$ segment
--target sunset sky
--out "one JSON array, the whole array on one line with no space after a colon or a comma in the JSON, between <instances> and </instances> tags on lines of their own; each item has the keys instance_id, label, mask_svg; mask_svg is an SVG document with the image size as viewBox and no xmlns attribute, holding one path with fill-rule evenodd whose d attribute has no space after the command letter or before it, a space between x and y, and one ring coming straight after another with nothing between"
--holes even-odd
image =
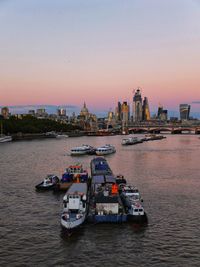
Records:
<instances>
[{"instance_id":1,"label":"sunset sky","mask_svg":"<svg viewBox=\"0 0 200 267\"><path fill-rule=\"evenodd\" d=\"M141 87L143 96L148 96L151 109L155 109L160 102L166 109L177 110L180 103L191 103L196 100L199 104L192 104L192 110L200 114L200 0L27 0L0 0L0 105L30 105L41 104L82 106L85 100L89 109L96 110L114 108L118 100L131 102L134 88Z\"/></svg>"}]
</instances>

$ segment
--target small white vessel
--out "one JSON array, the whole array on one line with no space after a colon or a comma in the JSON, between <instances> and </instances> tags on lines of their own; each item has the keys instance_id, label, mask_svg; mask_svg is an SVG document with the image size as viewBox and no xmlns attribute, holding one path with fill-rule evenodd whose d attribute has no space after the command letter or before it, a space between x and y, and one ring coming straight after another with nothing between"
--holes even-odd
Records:
<instances>
[{"instance_id":1,"label":"small white vessel","mask_svg":"<svg viewBox=\"0 0 200 267\"><path fill-rule=\"evenodd\" d=\"M8 142L12 141L12 136L6 135L3 134L3 125L1 122L1 128L0 139L0 143Z\"/></svg>"},{"instance_id":2,"label":"small white vessel","mask_svg":"<svg viewBox=\"0 0 200 267\"><path fill-rule=\"evenodd\" d=\"M59 183L59 179L56 175L50 174L48 174L44 179L42 182L35 186L36 189L39 190L50 190L54 188L57 183Z\"/></svg>"},{"instance_id":3,"label":"small white vessel","mask_svg":"<svg viewBox=\"0 0 200 267\"><path fill-rule=\"evenodd\" d=\"M0 143L8 142L12 141L12 136L0 135Z\"/></svg>"},{"instance_id":4,"label":"small white vessel","mask_svg":"<svg viewBox=\"0 0 200 267\"><path fill-rule=\"evenodd\" d=\"M83 145L81 146L72 148L70 152L70 155L73 156L84 155L89 153L93 147L92 147L88 145Z\"/></svg>"},{"instance_id":5,"label":"small white vessel","mask_svg":"<svg viewBox=\"0 0 200 267\"><path fill-rule=\"evenodd\" d=\"M70 137L68 135L64 134L57 134L56 138L61 139Z\"/></svg>"},{"instance_id":6,"label":"small white vessel","mask_svg":"<svg viewBox=\"0 0 200 267\"><path fill-rule=\"evenodd\" d=\"M139 192L137 188L132 186L124 186L120 195L122 201L127 212L128 216L128 220L138 222L147 222L147 216L145 212L144 208L142 204L143 200L142 200Z\"/></svg>"},{"instance_id":7,"label":"small white vessel","mask_svg":"<svg viewBox=\"0 0 200 267\"><path fill-rule=\"evenodd\" d=\"M144 142L143 141L137 137L128 137L130 138L126 138L122 140L122 145L132 145L140 143Z\"/></svg>"},{"instance_id":8,"label":"small white vessel","mask_svg":"<svg viewBox=\"0 0 200 267\"><path fill-rule=\"evenodd\" d=\"M96 150L96 155L100 155L98 156L105 155L115 153L116 151L115 147L109 144L106 145L101 147L98 147Z\"/></svg>"},{"instance_id":9,"label":"small white vessel","mask_svg":"<svg viewBox=\"0 0 200 267\"><path fill-rule=\"evenodd\" d=\"M73 183L65 195L63 199L63 211L61 217L61 224L66 230L70 230L75 228L83 224L86 218L87 213L88 209L88 205L87 194L88 190L87 183Z\"/></svg>"}]
</instances>

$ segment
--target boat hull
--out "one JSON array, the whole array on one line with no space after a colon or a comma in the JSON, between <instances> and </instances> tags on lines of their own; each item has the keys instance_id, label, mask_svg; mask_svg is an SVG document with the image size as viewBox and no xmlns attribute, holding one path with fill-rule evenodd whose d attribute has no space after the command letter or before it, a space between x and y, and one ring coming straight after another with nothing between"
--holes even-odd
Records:
<instances>
[{"instance_id":1,"label":"boat hull","mask_svg":"<svg viewBox=\"0 0 200 267\"><path fill-rule=\"evenodd\" d=\"M53 184L46 186L45 187L43 182L41 182L41 183L35 186L36 190L44 191L53 190L55 188L56 184Z\"/></svg>"},{"instance_id":2,"label":"boat hull","mask_svg":"<svg viewBox=\"0 0 200 267\"><path fill-rule=\"evenodd\" d=\"M113 215L115 214L110 214L108 215L89 215L88 217L88 221L94 223L118 223L127 222L127 215L125 214L118 215L120 214Z\"/></svg>"},{"instance_id":3,"label":"boat hull","mask_svg":"<svg viewBox=\"0 0 200 267\"><path fill-rule=\"evenodd\" d=\"M74 219L65 220L64 217L64 215L61 216L61 225L64 229L69 230L70 230L80 227L85 221L86 217L85 213L81 218L77 219L74 220Z\"/></svg>"},{"instance_id":4,"label":"boat hull","mask_svg":"<svg viewBox=\"0 0 200 267\"><path fill-rule=\"evenodd\" d=\"M83 152L71 152L70 155L73 156L77 156L86 155L88 153L85 151L81 151Z\"/></svg>"},{"instance_id":5,"label":"boat hull","mask_svg":"<svg viewBox=\"0 0 200 267\"><path fill-rule=\"evenodd\" d=\"M55 185L53 189L55 190L53 191L67 191L72 184L74 182L66 182L64 183L59 183Z\"/></svg>"},{"instance_id":6,"label":"boat hull","mask_svg":"<svg viewBox=\"0 0 200 267\"><path fill-rule=\"evenodd\" d=\"M3 143L12 141L12 137L10 136L6 136L4 137L0 137L0 143Z\"/></svg>"},{"instance_id":7,"label":"boat hull","mask_svg":"<svg viewBox=\"0 0 200 267\"><path fill-rule=\"evenodd\" d=\"M96 151L96 155L99 156L107 155L115 153L117 151L106 151L102 152Z\"/></svg>"},{"instance_id":8,"label":"boat hull","mask_svg":"<svg viewBox=\"0 0 200 267\"><path fill-rule=\"evenodd\" d=\"M127 220L128 222L141 223L148 223L148 218L146 213L143 214L145 215L134 215L128 214L127 216Z\"/></svg>"}]
</instances>

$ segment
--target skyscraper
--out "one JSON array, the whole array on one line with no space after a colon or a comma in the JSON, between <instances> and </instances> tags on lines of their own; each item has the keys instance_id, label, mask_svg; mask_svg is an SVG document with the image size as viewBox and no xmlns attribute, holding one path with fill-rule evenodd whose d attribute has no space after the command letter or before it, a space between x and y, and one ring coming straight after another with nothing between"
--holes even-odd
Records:
<instances>
[{"instance_id":1,"label":"skyscraper","mask_svg":"<svg viewBox=\"0 0 200 267\"><path fill-rule=\"evenodd\" d=\"M147 121L150 120L150 112L149 108L148 99L147 97L144 97L142 111L142 119L143 121Z\"/></svg>"},{"instance_id":2,"label":"skyscraper","mask_svg":"<svg viewBox=\"0 0 200 267\"><path fill-rule=\"evenodd\" d=\"M126 101L124 103L123 101L122 108L122 120L123 126L127 126L128 124L129 119L130 115L129 110L129 106Z\"/></svg>"},{"instance_id":3,"label":"skyscraper","mask_svg":"<svg viewBox=\"0 0 200 267\"><path fill-rule=\"evenodd\" d=\"M115 117L116 121L121 121L122 119L122 106L120 102L118 102L118 104L115 110Z\"/></svg>"},{"instance_id":4,"label":"skyscraper","mask_svg":"<svg viewBox=\"0 0 200 267\"><path fill-rule=\"evenodd\" d=\"M142 99L140 89L138 88L135 93L133 99L133 121L138 122L142 121Z\"/></svg>"},{"instance_id":5,"label":"skyscraper","mask_svg":"<svg viewBox=\"0 0 200 267\"><path fill-rule=\"evenodd\" d=\"M168 117L168 111L163 109L163 106L159 105L158 109L157 118L158 119L161 121L167 121Z\"/></svg>"},{"instance_id":6,"label":"skyscraper","mask_svg":"<svg viewBox=\"0 0 200 267\"><path fill-rule=\"evenodd\" d=\"M159 105L157 114L157 118L160 119L160 117L163 111L163 106Z\"/></svg>"},{"instance_id":7,"label":"skyscraper","mask_svg":"<svg viewBox=\"0 0 200 267\"><path fill-rule=\"evenodd\" d=\"M180 110L180 119L183 120L189 120L190 109L190 105L186 104L180 104L179 108Z\"/></svg>"}]
</instances>

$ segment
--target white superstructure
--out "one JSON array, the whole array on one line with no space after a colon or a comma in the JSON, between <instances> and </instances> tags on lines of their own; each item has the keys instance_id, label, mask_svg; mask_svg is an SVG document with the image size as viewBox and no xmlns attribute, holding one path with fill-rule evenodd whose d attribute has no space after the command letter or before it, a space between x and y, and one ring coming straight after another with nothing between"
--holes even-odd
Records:
<instances>
[{"instance_id":1,"label":"white superstructure","mask_svg":"<svg viewBox=\"0 0 200 267\"><path fill-rule=\"evenodd\" d=\"M70 152L71 155L73 156L78 155L82 155L86 154L91 150L91 146L87 145L83 145L81 146L72 148Z\"/></svg>"},{"instance_id":2,"label":"white superstructure","mask_svg":"<svg viewBox=\"0 0 200 267\"><path fill-rule=\"evenodd\" d=\"M96 150L96 154L100 156L101 155L105 155L115 153L116 151L115 147L111 145L104 145L106 146L98 147Z\"/></svg>"}]
</instances>

